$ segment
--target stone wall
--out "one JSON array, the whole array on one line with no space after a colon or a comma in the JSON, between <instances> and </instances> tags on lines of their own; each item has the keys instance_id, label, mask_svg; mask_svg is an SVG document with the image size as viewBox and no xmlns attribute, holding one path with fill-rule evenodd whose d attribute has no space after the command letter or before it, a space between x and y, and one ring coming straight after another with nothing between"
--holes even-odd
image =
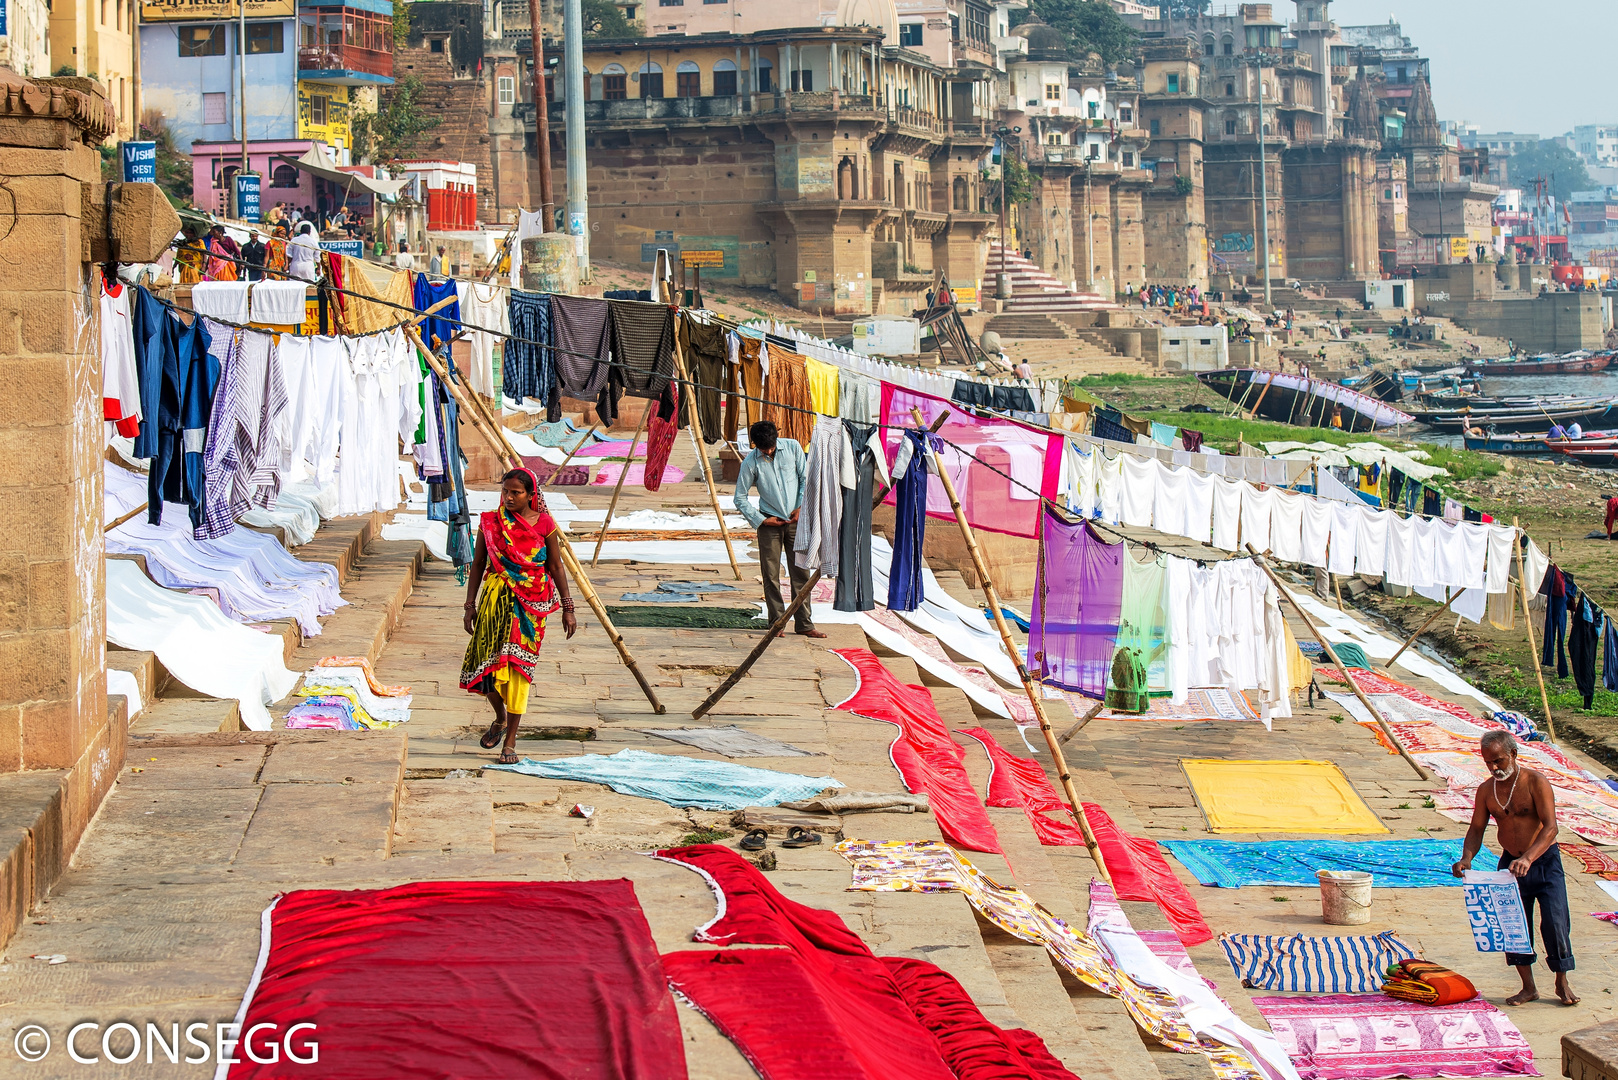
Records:
<instances>
[{"instance_id":1,"label":"stone wall","mask_svg":"<svg viewBox=\"0 0 1618 1080\"><path fill-rule=\"evenodd\" d=\"M487 223L501 220L495 201L489 129L491 83L483 55L482 5L461 0L423 0L410 4L411 20L407 44L394 49L395 78L414 76L423 83L419 106L441 123L423 135L406 156L426 160L445 160L471 163L477 167L477 195L479 219ZM384 102L393 91L383 90Z\"/></svg>"},{"instance_id":2,"label":"stone wall","mask_svg":"<svg viewBox=\"0 0 1618 1080\"><path fill-rule=\"evenodd\" d=\"M1256 144L1243 144L1206 146L1204 161L1204 198L1208 243L1228 262L1231 272L1253 279L1262 278L1263 266L1258 252L1263 240L1258 211L1263 199L1258 173L1260 161ZM1265 155L1272 278L1281 279L1290 274L1287 234L1288 207L1282 159L1274 151Z\"/></svg>"},{"instance_id":3,"label":"stone wall","mask_svg":"<svg viewBox=\"0 0 1618 1080\"><path fill-rule=\"evenodd\" d=\"M1308 280L1368 279L1381 272L1376 249L1378 232L1373 157L1359 146L1338 144L1330 147L1289 150L1284 156L1287 242L1287 276Z\"/></svg>"},{"instance_id":4,"label":"stone wall","mask_svg":"<svg viewBox=\"0 0 1618 1080\"><path fill-rule=\"evenodd\" d=\"M690 249L719 247L735 250L735 272L704 269L703 279L717 278L746 286L768 286L776 280L777 260L773 247L774 231L756 207L776 199L775 147L750 127L722 132L682 134L676 139L669 133L608 133L591 139L588 174L592 257L634 267L642 264L643 246L674 243ZM566 154L553 155L553 179L558 203L565 201ZM530 173L530 190L538 191L537 173ZM782 277L782 292L798 277Z\"/></svg>"},{"instance_id":5,"label":"stone wall","mask_svg":"<svg viewBox=\"0 0 1618 1080\"><path fill-rule=\"evenodd\" d=\"M1418 306L1429 313L1446 318L1475 333L1511 340L1528 352L1560 352L1601 348L1604 340L1599 293L1554 293L1541 297L1486 301L1423 302L1424 286L1418 289Z\"/></svg>"},{"instance_id":6,"label":"stone wall","mask_svg":"<svg viewBox=\"0 0 1618 1080\"><path fill-rule=\"evenodd\" d=\"M0 481L0 672L0 811L12 856L0 865L0 888L13 915L42 896L57 877L123 764L126 719L109 714L105 674L101 372L93 318L97 271L84 261L81 225L84 185L100 181L101 161L95 146L113 130L115 118L101 94L19 76L0 67L0 140L14 216L0 243L0 445L14 466ZM0 923L0 940L12 927Z\"/></svg>"}]
</instances>

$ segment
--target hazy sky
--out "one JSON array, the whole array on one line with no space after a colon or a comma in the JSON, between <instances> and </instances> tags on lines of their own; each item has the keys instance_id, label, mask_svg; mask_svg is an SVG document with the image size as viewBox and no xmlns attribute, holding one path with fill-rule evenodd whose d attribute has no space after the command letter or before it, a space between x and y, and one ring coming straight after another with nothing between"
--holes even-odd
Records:
<instances>
[{"instance_id":1,"label":"hazy sky","mask_svg":"<svg viewBox=\"0 0 1618 1080\"><path fill-rule=\"evenodd\" d=\"M1602 88L1610 69L1612 40L1618 6L1613 0L1454 0L1332 0L1330 17L1341 26L1384 23L1393 15L1419 52L1430 60L1434 96L1439 119L1474 122L1485 131L1512 131L1549 137L1565 133L1578 124L1603 123L1618 119L1618 105L1611 104ZM1277 18L1290 22L1297 12L1293 0L1275 0Z\"/></svg>"}]
</instances>

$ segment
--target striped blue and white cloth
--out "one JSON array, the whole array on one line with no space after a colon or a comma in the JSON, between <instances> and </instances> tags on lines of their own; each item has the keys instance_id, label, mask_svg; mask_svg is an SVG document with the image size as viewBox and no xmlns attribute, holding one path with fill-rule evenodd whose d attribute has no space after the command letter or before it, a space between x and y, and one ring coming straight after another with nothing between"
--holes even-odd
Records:
<instances>
[{"instance_id":1,"label":"striped blue and white cloth","mask_svg":"<svg viewBox=\"0 0 1618 1080\"><path fill-rule=\"evenodd\" d=\"M1276 991L1326 993L1375 993L1383 986L1387 969L1398 961L1416 957L1416 953L1390 930L1373 936L1324 937L1221 934L1219 941L1244 987Z\"/></svg>"}]
</instances>

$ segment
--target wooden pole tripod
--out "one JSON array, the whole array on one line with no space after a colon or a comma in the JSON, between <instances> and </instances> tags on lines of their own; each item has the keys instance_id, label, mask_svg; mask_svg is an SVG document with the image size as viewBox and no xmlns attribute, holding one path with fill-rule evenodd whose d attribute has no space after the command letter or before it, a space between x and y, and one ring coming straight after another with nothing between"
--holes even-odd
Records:
<instances>
[{"instance_id":1,"label":"wooden pole tripod","mask_svg":"<svg viewBox=\"0 0 1618 1080\"><path fill-rule=\"evenodd\" d=\"M439 358L427 349L413 326L407 325L405 330L433 371L455 399L463 412L506 468L522 468L522 462L475 394L467 394L453 381ZM663 715L666 709L639 668L563 533L559 528L546 539L558 544L567 572L577 584L624 664L636 680L657 715Z\"/></svg>"}]
</instances>

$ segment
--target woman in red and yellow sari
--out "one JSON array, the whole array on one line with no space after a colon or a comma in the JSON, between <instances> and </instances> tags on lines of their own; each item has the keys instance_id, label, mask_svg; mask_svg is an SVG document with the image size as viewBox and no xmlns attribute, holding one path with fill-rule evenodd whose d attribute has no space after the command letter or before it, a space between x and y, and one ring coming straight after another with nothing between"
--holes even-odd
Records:
<instances>
[{"instance_id":1,"label":"woman in red and yellow sari","mask_svg":"<svg viewBox=\"0 0 1618 1080\"><path fill-rule=\"evenodd\" d=\"M533 670L543 638L546 617L561 609L566 637L571 638L578 627L559 548L546 540L558 527L546 510L533 472L516 468L503 476L500 508L482 514L465 604L465 629L472 638L464 658L460 684L463 689L486 696L496 716L479 743L490 750L505 736L499 763L516 764L515 742L522 715L527 709Z\"/></svg>"}]
</instances>

